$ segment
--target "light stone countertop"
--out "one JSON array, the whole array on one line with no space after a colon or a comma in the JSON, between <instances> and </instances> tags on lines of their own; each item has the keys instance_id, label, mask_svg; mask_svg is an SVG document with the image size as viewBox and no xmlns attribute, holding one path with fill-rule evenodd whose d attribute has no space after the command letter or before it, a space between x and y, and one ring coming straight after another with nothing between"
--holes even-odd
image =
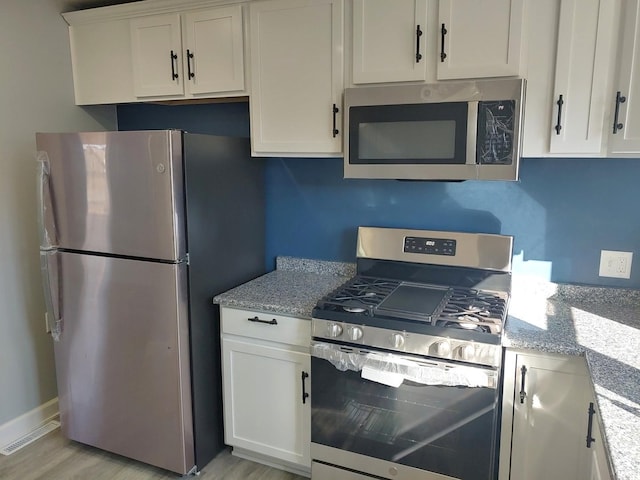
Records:
<instances>
[{"instance_id":1,"label":"light stone countertop","mask_svg":"<svg viewBox=\"0 0 640 480\"><path fill-rule=\"evenodd\" d=\"M503 346L560 354L585 355L593 383L602 426L616 480L640 480L640 291L636 290L562 285L514 276L509 313L503 337Z\"/></svg>"},{"instance_id":2,"label":"light stone countertop","mask_svg":"<svg viewBox=\"0 0 640 480\"><path fill-rule=\"evenodd\" d=\"M214 297L213 302L226 307L240 308L255 311L268 312L309 319L318 300L345 282L355 274L355 264L312 260L287 257L277 257L276 270Z\"/></svg>"},{"instance_id":3,"label":"light stone countertop","mask_svg":"<svg viewBox=\"0 0 640 480\"><path fill-rule=\"evenodd\" d=\"M514 275L508 319L503 336L503 346L534 351L585 356L591 373L602 425L616 480L640 480L640 291L636 290L561 285ZM300 318L311 318L312 310L318 300L339 286L355 274L355 264L279 257L276 270L215 297L214 302L223 306L288 315Z\"/></svg>"}]
</instances>

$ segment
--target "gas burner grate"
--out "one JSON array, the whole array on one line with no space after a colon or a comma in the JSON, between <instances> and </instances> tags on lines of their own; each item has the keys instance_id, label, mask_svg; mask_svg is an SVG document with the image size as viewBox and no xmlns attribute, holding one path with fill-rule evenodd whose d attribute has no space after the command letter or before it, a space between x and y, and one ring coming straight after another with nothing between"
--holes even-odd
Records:
<instances>
[{"instance_id":1,"label":"gas burner grate","mask_svg":"<svg viewBox=\"0 0 640 480\"><path fill-rule=\"evenodd\" d=\"M492 334L501 334L506 316L508 294L463 287L448 287L440 285L416 284L374 277L356 276L323 298L317 303L314 315L322 316L321 312L353 316L361 315L373 317L392 317L397 320L416 321L442 327ZM432 315L419 318L409 310L399 307L383 308L387 304L380 304L402 285L415 285L422 286L426 289L447 289L447 293L441 305L436 308ZM335 318L347 319L341 316Z\"/></svg>"},{"instance_id":2,"label":"gas burner grate","mask_svg":"<svg viewBox=\"0 0 640 480\"><path fill-rule=\"evenodd\" d=\"M451 297L437 318L435 324L439 326L477 331L496 334L501 333L507 310L506 295L495 292L482 291L474 289L460 288L454 288Z\"/></svg>"},{"instance_id":3,"label":"gas burner grate","mask_svg":"<svg viewBox=\"0 0 640 480\"><path fill-rule=\"evenodd\" d=\"M373 277L356 276L320 300L317 305L317 308L330 311L343 311L351 313L360 313L372 316L374 308L385 298L399 286L399 281L390 280Z\"/></svg>"}]
</instances>

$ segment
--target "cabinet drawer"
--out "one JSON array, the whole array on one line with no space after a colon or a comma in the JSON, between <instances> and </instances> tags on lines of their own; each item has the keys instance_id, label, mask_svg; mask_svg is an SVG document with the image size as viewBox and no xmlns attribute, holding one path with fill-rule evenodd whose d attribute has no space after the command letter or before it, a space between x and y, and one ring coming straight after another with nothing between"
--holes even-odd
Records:
<instances>
[{"instance_id":1,"label":"cabinet drawer","mask_svg":"<svg viewBox=\"0 0 640 480\"><path fill-rule=\"evenodd\" d=\"M309 347L311 336L311 320L266 313L222 307L221 312L221 333L243 336L287 344Z\"/></svg>"}]
</instances>

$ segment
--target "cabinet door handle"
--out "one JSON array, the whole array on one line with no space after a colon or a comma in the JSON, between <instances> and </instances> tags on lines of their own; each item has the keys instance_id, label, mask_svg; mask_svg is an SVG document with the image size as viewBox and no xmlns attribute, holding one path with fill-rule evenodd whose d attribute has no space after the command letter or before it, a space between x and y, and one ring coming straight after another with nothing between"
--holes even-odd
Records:
<instances>
[{"instance_id":1,"label":"cabinet door handle","mask_svg":"<svg viewBox=\"0 0 640 480\"><path fill-rule=\"evenodd\" d=\"M246 319L251 322L253 322L262 323L272 325L277 325L278 323L276 319L275 318L271 320L263 320L258 317L259 316L255 316L255 317Z\"/></svg>"},{"instance_id":2,"label":"cabinet door handle","mask_svg":"<svg viewBox=\"0 0 640 480\"><path fill-rule=\"evenodd\" d=\"M177 60L177 53L176 55L172 49L170 52L171 69L172 73L172 80L176 80L180 76L176 72L176 68L175 63Z\"/></svg>"},{"instance_id":3,"label":"cabinet door handle","mask_svg":"<svg viewBox=\"0 0 640 480\"><path fill-rule=\"evenodd\" d=\"M587 427L586 446L587 448L591 448L591 443L595 442L595 438L592 437L593 417L595 413L594 404L593 402L590 402L588 412L588 423Z\"/></svg>"},{"instance_id":4,"label":"cabinet door handle","mask_svg":"<svg viewBox=\"0 0 640 480\"><path fill-rule=\"evenodd\" d=\"M520 403L523 404L525 399L527 395L525 389L525 378L527 370L526 366L523 365L521 368L521 388L519 394L520 399Z\"/></svg>"},{"instance_id":5,"label":"cabinet door handle","mask_svg":"<svg viewBox=\"0 0 640 480\"><path fill-rule=\"evenodd\" d=\"M444 62L447 56L445 52L445 37L448 32L444 23L441 26L441 52L440 54L441 62Z\"/></svg>"},{"instance_id":6,"label":"cabinet door handle","mask_svg":"<svg viewBox=\"0 0 640 480\"><path fill-rule=\"evenodd\" d=\"M619 112L620 104L626 102L626 97L621 95L619 90L616 95L615 111L614 115L613 130L613 134L617 134L618 130L623 129L624 125L623 123L619 122Z\"/></svg>"},{"instance_id":7,"label":"cabinet door handle","mask_svg":"<svg viewBox=\"0 0 640 480\"><path fill-rule=\"evenodd\" d=\"M303 370L301 375L302 391L302 403L306 405L306 399L309 397L309 393L306 392L305 383L305 379L309 377L308 373L304 371Z\"/></svg>"},{"instance_id":8,"label":"cabinet door handle","mask_svg":"<svg viewBox=\"0 0 640 480\"><path fill-rule=\"evenodd\" d=\"M421 53L420 52L420 39L423 34L422 29L421 31L420 25L417 25L416 32L416 63L419 63L420 61L423 57Z\"/></svg>"},{"instance_id":9,"label":"cabinet door handle","mask_svg":"<svg viewBox=\"0 0 640 480\"><path fill-rule=\"evenodd\" d=\"M195 77L195 73L192 70L191 61L194 57L194 54L188 49L186 50L187 56L188 77L190 79L192 79Z\"/></svg>"},{"instance_id":10,"label":"cabinet door handle","mask_svg":"<svg viewBox=\"0 0 640 480\"><path fill-rule=\"evenodd\" d=\"M339 134L339 130L337 129L336 122L336 116L339 111L339 109L335 103L334 102L332 110L333 114L333 125L332 134L334 138Z\"/></svg>"},{"instance_id":11,"label":"cabinet door handle","mask_svg":"<svg viewBox=\"0 0 640 480\"><path fill-rule=\"evenodd\" d=\"M557 123L555 127L556 133L558 135L560 135L560 132L562 128L561 123L562 108L564 103L563 96L561 93L558 100L556 103L558 107L557 119Z\"/></svg>"}]
</instances>

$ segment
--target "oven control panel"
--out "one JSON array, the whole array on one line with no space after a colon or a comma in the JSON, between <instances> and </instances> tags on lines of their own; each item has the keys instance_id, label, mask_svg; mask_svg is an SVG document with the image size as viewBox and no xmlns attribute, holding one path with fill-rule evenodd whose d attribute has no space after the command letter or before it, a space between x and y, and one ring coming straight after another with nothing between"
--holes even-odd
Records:
<instances>
[{"instance_id":1,"label":"oven control panel","mask_svg":"<svg viewBox=\"0 0 640 480\"><path fill-rule=\"evenodd\" d=\"M322 319L312 318L312 337L319 340L326 339L342 344L352 344L404 353L417 355L444 360L454 360L469 363L496 367L500 365L501 357L501 345L483 343L393 330L365 325L359 325Z\"/></svg>"},{"instance_id":2,"label":"oven control panel","mask_svg":"<svg viewBox=\"0 0 640 480\"><path fill-rule=\"evenodd\" d=\"M418 237L406 236L404 243L404 253L412 253L451 256L455 256L456 252L456 240L451 239L433 238Z\"/></svg>"}]
</instances>

